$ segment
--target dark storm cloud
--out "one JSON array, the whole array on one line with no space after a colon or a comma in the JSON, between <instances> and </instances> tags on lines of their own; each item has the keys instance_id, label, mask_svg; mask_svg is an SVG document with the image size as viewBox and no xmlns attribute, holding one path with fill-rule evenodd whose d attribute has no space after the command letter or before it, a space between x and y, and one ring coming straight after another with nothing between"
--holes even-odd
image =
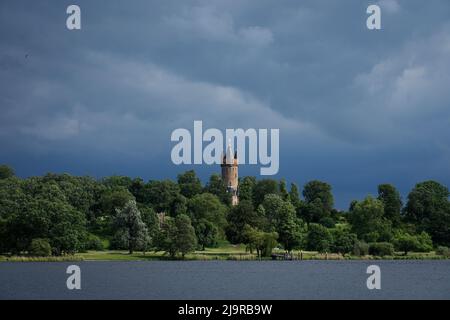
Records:
<instances>
[{"instance_id":1,"label":"dark storm cloud","mask_svg":"<svg viewBox=\"0 0 450 320\"><path fill-rule=\"evenodd\" d=\"M3 147L0 162L10 162L21 175L40 174L46 171L67 171L78 174L106 175L116 173L154 178L173 177L182 169L170 163L170 132L177 127L191 128L194 119L203 120L206 127L231 128L281 128L280 175L300 184L317 177L333 184L339 207L344 208L350 200L375 192L377 183L392 182L405 192L420 180L434 178L450 185L448 165L450 158L450 96L448 89L450 78L450 6L447 0L425 2L392 0L366 1L242 1L75 1L82 8L82 31L71 31L65 28L65 8L73 2L57 1L3 1L0 5L0 142ZM365 28L366 10L369 3L379 3L382 9L382 31L371 32ZM204 178L216 169L197 168ZM243 174L255 174L257 169L242 168Z\"/></svg>"}]
</instances>

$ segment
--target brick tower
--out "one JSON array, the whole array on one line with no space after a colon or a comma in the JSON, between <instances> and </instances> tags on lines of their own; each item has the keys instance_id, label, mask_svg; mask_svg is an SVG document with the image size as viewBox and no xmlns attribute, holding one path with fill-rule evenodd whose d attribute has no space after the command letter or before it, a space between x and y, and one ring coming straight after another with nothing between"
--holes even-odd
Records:
<instances>
[{"instance_id":1,"label":"brick tower","mask_svg":"<svg viewBox=\"0 0 450 320\"><path fill-rule=\"evenodd\" d=\"M229 143L225 154L222 159L221 170L222 168L222 178L225 183L227 187L227 191L232 194L232 206L237 205L239 201L238 194L238 164L237 151L233 153L231 146L231 143Z\"/></svg>"}]
</instances>

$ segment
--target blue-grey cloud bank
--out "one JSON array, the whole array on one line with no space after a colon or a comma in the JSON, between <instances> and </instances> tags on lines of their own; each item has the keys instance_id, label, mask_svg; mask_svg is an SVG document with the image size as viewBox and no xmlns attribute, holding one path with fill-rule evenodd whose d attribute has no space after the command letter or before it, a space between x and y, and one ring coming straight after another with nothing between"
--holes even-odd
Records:
<instances>
[{"instance_id":1,"label":"blue-grey cloud bank","mask_svg":"<svg viewBox=\"0 0 450 320\"><path fill-rule=\"evenodd\" d=\"M332 183L337 206L344 210L350 201L375 193L378 183L393 183L404 195L419 181L432 178L450 186L450 2L446 0L300 1L270 0L210 1L40 1L4 0L0 4L0 162L12 165L20 176L41 175L48 171L97 176L120 174L150 179L175 178L178 173L194 167L205 181L210 174L220 170L213 166L175 166L170 159L170 133L177 128L192 129L194 120L202 120L206 128L280 128L280 169L277 177L301 185L314 178ZM366 26L366 7L377 3L382 9L382 29L369 31ZM70 31L66 28L66 9L72 3L81 7L82 30ZM241 166L240 175L257 175L259 166Z\"/></svg>"}]
</instances>

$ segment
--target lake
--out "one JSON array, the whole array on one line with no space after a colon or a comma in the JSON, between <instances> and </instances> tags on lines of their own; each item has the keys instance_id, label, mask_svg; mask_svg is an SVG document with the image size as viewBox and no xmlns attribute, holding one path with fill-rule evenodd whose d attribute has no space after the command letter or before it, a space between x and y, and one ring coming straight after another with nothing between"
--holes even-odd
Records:
<instances>
[{"instance_id":1,"label":"lake","mask_svg":"<svg viewBox=\"0 0 450 320\"><path fill-rule=\"evenodd\" d=\"M194 261L103 262L43 263L0 263L0 299L187 299L450 299L450 260L429 260L390 261L380 260L378 261ZM73 263L81 268L81 290L68 290L66 286L67 277L66 268ZM381 270L381 290L368 290L366 284L367 277L366 270L369 265L378 265Z\"/></svg>"}]
</instances>

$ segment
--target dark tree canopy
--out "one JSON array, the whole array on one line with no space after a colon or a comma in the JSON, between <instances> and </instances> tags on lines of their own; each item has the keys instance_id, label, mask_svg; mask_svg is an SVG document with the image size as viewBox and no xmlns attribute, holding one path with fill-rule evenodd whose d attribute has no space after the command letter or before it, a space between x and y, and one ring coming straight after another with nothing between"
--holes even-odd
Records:
<instances>
[{"instance_id":1,"label":"dark tree canopy","mask_svg":"<svg viewBox=\"0 0 450 320\"><path fill-rule=\"evenodd\" d=\"M10 167L6 165L0 165L0 179L5 179L13 177L15 173L14 174L14 170Z\"/></svg>"},{"instance_id":2,"label":"dark tree canopy","mask_svg":"<svg viewBox=\"0 0 450 320\"><path fill-rule=\"evenodd\" d=\"M334 205L334 201L333 196L331 192L331 186L327 183L316 180L308 182L304 187L303 194L306 203L311 203L315 201L319 200L324 209L330 212Z\"/></svg>"},{"instance_id":3,"label":"dark tree canopy","mask_svg":"<svg viewBox=\"0 0 450 320\"><path fill-rule=\"evenodd\" d=\"M181 194L187 198L191 198L197 194L201 193L202 189L201 181L200 180L197 176L194 170L189 170L191 171L186 171L185 173L181 174L178 175L178 183L180 190Z\"/></svg>"},{"instance_id":4,"label":"dark tree canopy","mask_svg":"<svg viewBox=\"0 0 450 320\"><path fill-rule=\"evenodd\" d=\"M450 206L448 198L450 194L448 188L435 181L426 181L416 185L409 195L405 210L406 219L416 225L419 231L426 231L432 238L435 242L447 245L450 245Z\"/></svg>"},{"instance_id":5,"label":"dark tree canopy","mask_svg":"<svg viewBox=\"0 0 450 320\"><path fill-rule=\"evenodd\" d=\"M399 226L401 219L401 215L402 203L400 195L396 188L390 184L382 184L378 186L378 199L383 202L384 206L384 214L387 219L391 220L394 226Z\"/></svg>"},{"instance_id":6,"label":"dark tree canopy","mask_svg":"<svg viewBox=\"0 0 450 320\"><path fill-rule=\"evenodd\" d=\"M193 250L216 246L227 241L233 244L245 244L249 250L255 251L259 257L268 256L277 245L284 250L306 249L314 251L364 255L369 251L379 254L389 252L395 249L406 254L411 251L427 252L435 248L437 252L448 252L445 246L450 246L450 214L449 191L446 186L434 181L426 181L417 184L408 196L406 206L402 209L400 194L392 184L379 184L377 198L367 197L361 201L352 201L348 213L333 208L333 197L330 184L316 180L308 182L302 191L304 202L300 198L299 191L296 184L292 182L289 193L284 180L264 179L258 180L254 177L240 178L239 205L231 206L230 196L219 174L213 174L204 188L193 170L178 175L178 181L166 180L152 180L146 183L142 179L123 176L112 176L101 179L49 173L39 177L21 178L15 177L11 168L0 165L0 254L43 255L65 255L85 250L126 249L130 252L154 250L164 251L171 256L184 256Z\"/></svg>"}]
</instances>

